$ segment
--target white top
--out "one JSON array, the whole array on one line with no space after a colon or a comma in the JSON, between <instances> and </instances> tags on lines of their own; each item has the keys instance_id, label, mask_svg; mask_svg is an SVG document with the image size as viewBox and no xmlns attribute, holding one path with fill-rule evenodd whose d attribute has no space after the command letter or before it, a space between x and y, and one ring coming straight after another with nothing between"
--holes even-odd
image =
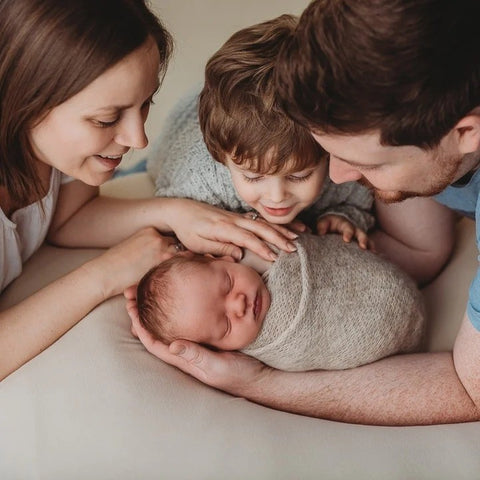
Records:
<instances>
[{"instance_id":1,"label":"white top","mask_svg":"<svg viewBox=\"0 0 480 480\"><path fill-rule=\"evenodd\" d=\"M52 168L49 191L42 200L15 211L9 219L0 208L0 292L21 273L23 264L42 244L47 234L53 215L61 183L65 181L62 177L66 179L60 171Z\"/></svg>"}]
</instances>

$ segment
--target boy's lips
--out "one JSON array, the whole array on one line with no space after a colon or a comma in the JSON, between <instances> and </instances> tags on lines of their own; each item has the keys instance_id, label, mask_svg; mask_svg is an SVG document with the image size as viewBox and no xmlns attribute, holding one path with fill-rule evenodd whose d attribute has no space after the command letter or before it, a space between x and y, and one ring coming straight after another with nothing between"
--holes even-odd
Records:
<instances>
[{"instance_id":1,"label":"boy's lips","mask_svg":"<svg viewBox=\"0 0 480 480\"><path fill-rule=\"evenodd\" d=\"M281 208L275 208L264 206L263 205L264 210L270 215L275 216L283 216L287 215L293 210L293 206L289 207Z\"/></svg>"}]
</instances>

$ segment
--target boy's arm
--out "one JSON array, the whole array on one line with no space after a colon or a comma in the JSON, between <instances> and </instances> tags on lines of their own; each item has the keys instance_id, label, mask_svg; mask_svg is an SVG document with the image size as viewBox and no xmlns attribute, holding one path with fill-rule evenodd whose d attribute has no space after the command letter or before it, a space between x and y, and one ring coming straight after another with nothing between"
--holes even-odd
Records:
<instances>
[{"instance_id":1,"label":"boy's arm","mask_svg":"<svg viewBox=\"0 0 480 480\"><path fill-rule=\"evenodd\" d=\"M432 280L440 271L449 259L455 243L455 226L457 217L454 212L430 198L422 198L418 197L394 204L387 204L376 200L375 207L378 229L370 235L378 252L383 254L390 260L412 276L420 284L425 284Z\"/></svg>"},{"instance_id":2,"label":"boy's arm","mask_svg":"<svg viewBox=\"0 0 480 480\"><path fill-rule=\"evenodd\" d=\"M373 195L367 188L355 182L350 182L342 184L335 184L327 177L320 197L312 207L316 216L315 220L315 224L325 216L330 215L334 215L344 217L354 226L366 232L375 224L375 218L373 214Z\"/></svg>"}]
</instances>

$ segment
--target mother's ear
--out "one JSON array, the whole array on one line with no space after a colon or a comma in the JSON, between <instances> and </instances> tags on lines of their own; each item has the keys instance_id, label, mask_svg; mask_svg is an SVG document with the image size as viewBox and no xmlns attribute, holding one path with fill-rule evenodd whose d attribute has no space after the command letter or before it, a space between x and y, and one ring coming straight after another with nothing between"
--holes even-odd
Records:
<instances>
[{"instance_id":1,"label":"mother's ear","mask_svg":"<svg viewBox=\"0 0 480 480\"><path fill-rule=\"evenodd\" d=\"M454 131L459 151L463 155L480 150L480 107L477 107L459 121L454 127Z\"/></svg>"}]
</instances>

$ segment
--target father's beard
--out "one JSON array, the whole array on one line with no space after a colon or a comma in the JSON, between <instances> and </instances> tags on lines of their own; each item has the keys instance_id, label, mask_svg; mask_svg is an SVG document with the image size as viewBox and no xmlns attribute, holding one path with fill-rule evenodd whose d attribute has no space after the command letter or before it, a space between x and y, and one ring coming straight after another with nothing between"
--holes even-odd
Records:
<instances>
[{"instance_id":1,"label":"father's beard","mask_svg":"<svg viewBox=\"0 0 480 480\"><path fill-rule=\"evenodd\" d=\"M363 176L358 182L371 190L376 199L388 204L401 202L409 198L420 197L431 197L438 194L444 190L456 180L462 164L463 156L459 156L447 159L438 157L432 161L435 166L431 171L431 176L428 182L421 191L410 191L406 190L390 191L379 190L366 179Z\"/></svg>"}]
</instances>

